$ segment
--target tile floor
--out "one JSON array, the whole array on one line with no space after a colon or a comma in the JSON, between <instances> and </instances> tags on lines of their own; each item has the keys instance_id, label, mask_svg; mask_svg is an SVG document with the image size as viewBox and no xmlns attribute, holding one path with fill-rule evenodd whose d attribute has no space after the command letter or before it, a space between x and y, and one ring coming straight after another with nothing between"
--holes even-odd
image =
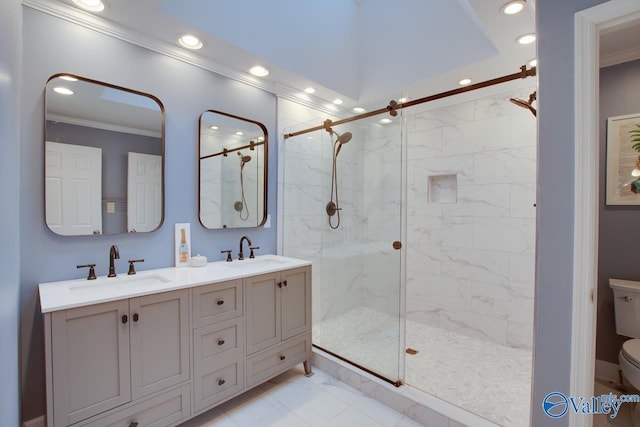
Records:
<instances>
[{"instance_id":1,"label":"tile floor","mask_svg":"<svg viewBox=\"0 0 640 427\"><path fill-rule=\"evenodd\" d=\"M308 378L304 376L301 365L197 417L182 424L181 427L266 427L270 426L287 427L325 426L336 427L377 427L381 426L398 427L419 427L420 425L409 418L366 396L360 392L314 367L314 375Z\"/></svg>"},{"instance_id":2,"label":"tile floor","mask_svg":"<svg viewBox=\"0 0 640 427\"><path fill-rule=\"evenodd\" d=\"M612 419L607 414L598 414L593 416L593 427L635 427L632 422L631 418L631 414L634 408L632 403L626 403L621 406L616 418ZM594 396L613 393L619 396L621 394L636 394L635 390L624 392L616 389L614 384L608 381L602 379L596 378L594 386Z\"/></svg>"},{"instance_id":3,"label":"tile floor","mask_svg":"<svg viewBox=\"0 0 640 427\"><path fill-rule=\"evenodd\" d=\"M407 320L406 346L418 350L417 355L406 355L405 379L408 385L448 402L502 426L528 426L530 407L532 350L505 347L491 342ZM315 325L313 329L314 343L381 373L397 371L398 361L398 319L366 307L360 307Z\"/></svg>"}]
</instances>

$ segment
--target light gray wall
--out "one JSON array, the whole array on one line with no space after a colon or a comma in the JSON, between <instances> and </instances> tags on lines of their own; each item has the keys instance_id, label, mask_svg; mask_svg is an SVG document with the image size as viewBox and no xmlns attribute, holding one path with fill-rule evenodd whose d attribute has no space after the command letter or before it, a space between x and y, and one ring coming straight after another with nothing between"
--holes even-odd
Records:
<instances>
[{"instance_id":1,"label":"light gray wall","mask_svg":"<svg viewBox=\"0 0 640 427\"><path fill-rule=\"evenodd\" d=\"M198 117L207 109L219 110L260 121L267 127L270 138L270 170L268 210L275 224L277 152L275 145L276 101L274 95L187 64L24 7L24 21L22 109L21 167L22 199L20 205L21 226L20 231L21 253L20 285L23 419L29 420L45 412L44 395L43 340L42 322L37 301L37 284L41 282L84 277L87 271L76 270L76 264L97 263L97 275L106 275L108 265L108 249L113 243L119 246L121 259L116 263L117 273L127 272L126 259L143 257L146 261L136 269L143 270L174 265L174 223L191 222L192 251L206 256L211 260L222 260L221 249L232 249L236 253L240 237L245 234L262 249L258 253L276 253L276 228L265 229L205 230L197 220L198 156ZM100 236L66 237L57 236L47 229L44 222L43 167L44 89L48 78L55 73L70 73L155 95L163 102L165 109L166 142L165 147L165 214L163 227L153 233Z\"/></svg>"},{"instance_id":2,"label":"light gray wall","mask_svg":"<svg viewBox=\"0 0 640 427\"><path fill-rule=\"evenodd\" d=\"M0 279L0 379L0 426L19 426L19 363L18 359L20 240L19 231L20 217L19 213L20 191L19 179L20 173L19 151L20 145L20 104L19 95L21 72L22 17L20 0L3 0L0 4L0 151L0 198L2 205L0 220Z\"/></svg>"},{"instance_id":3,"label":"light gray wall","mask_svg":"<svg viewBox=\"0 0 640 427\"><path fill-rule=\"evenodd\" d=\"M630 62L605 68L600 71L600 197L599 220L598 289L596 359L618 364L617 356L622 344L628 338L616 335L613 300L613 293L608 283L610 277L632 280L638 280L638 255L635 249L640 239L640 229L638 225L640 206L605 206L606 146L607 118L640 112L640 59Z\"/></svg>"},{"instance_id":4,"label":"light gray wall","mask_svg":"<svg viewBox=\"0 0 640 427\"><path fill-rule=\"evenodd\" d=\"M532 426L568 426L569 416L551 420L542 409L542 401L548 393L555 391L569 394L571 357L573 239L574 135L574 13L604 2L604 0L537 0L536 5L537 24L538 76L538 143L537 252L535 309L534 372L532 411Z\"/></svg>"}]
</instances>

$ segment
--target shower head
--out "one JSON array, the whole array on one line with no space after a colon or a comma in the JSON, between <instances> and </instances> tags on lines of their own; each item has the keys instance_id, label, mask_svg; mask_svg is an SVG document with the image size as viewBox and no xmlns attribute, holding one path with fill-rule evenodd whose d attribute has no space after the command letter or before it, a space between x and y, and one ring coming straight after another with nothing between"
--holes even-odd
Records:
<instances>
[{"instance_id":1,"label":"shower head","mask_svg":"<svg viewBox=\"0 0 640 427\"><path fill-rule=\"evenodd\" d=\"M336 154L336 158L339 153L341 149L342 145L347 143L351 140L352 136L352 132L346 132L341 135L340 135L335 132L331 132L334 133L337 137L337 138L333 146L337 145Z\"/></svg>"},{"instance_id":2,"label":"shower head","mask_svg":"<svg viewBox=\"0 0 640 427\"><path fill-rule=\"evenodd\" d=\"M247 155L243 155L241 154L243 153L239 152L237 153L240 158L241 162L241 167L242 167L247 163L251 161L251 156Z\"/></svg>"},{"instance_id":3,"label":"shower head","mask_svg":"<svg viewBox=\"0 0 640 427\"><path fill-rule=\"evenodd\" d=\"M346 132L341 135L338 135L338 134L334 132L335 135L337 135L337 141L340 145L348 143L352 138L352 133L350 132Z\"/></svg>"},{"instance_id":4,"label":"shower head","mask_svg":"<svg viewBox=\"0 0 640 427\"><path fill-rule=\"evenodd\" d=\"M537 117L537 111L532 105L532 104L537 98L536 90L529 95L529 97L528 101L525 101L519 98L510 98L510 102L518 106L529 110L533 115Z\"/></svg>"}]
</instances>

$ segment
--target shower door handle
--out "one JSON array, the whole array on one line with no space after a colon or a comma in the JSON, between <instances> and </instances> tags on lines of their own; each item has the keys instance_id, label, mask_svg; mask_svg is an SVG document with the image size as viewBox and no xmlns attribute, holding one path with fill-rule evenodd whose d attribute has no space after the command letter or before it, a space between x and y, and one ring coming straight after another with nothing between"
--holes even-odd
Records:
<instances>
[{"instance_id":1,"label":"shower door handle","mask_svg":"<svg viewBox=\"0 0 640 427\"><path fill-rule=\"evenodd\" d=\"M402 247L402 243L399 241L394 241L393 244L393 248L396 250L400 250Z\"/></svg>"}]
</instances>

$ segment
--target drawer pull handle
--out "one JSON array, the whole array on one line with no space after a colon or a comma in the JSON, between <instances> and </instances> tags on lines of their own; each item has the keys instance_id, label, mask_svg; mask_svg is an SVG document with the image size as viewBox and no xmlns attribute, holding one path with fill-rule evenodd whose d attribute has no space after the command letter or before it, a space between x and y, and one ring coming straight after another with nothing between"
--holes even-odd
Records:
<instances>
[{"instance_id":1,"label":"drawer pull handle","mask_svg":"<svg viewBox=\"0 0 640 427\"><path fill-rule=\"evenodd\" d=\"M223 305L224 304L224 300L218 300L216 304L219 306Z\"/></svg>"},{"instance_id":2,"label":"drawer pull handle","mask_svg":"<svg viewBox=\"0 0 640 427\"><path fill-rule=\"evenodd\" d=\"M226 381L224 379L220 379L218 382L219 387L220 386L224 385Z\"/></svg>"},{"instance_id":3,"label":"drawer pull handle","mask_svg":"<svg viewBox=\"0 0 640 427\"><path fill-rule=\"evenodd\" d=\"M121 320L123 324L126 324L128 321L128 317L125 313L123 316L122 314Z\"/></svg>"},{"instance_id":4,"label":"drawer pull handle","mask_svg":"<svg viewBox=\"0 0 640 427\"><path fill-rule=\"evenodd\" d=\"M221 346L225 344L225 341L223 339L219 339L217 342L218 345Z\"/></svg>"},{"instance_id":5,"label":"drawer pull handle","mask_svg":"<svg viewBox=\"0 0 640 427\"><path fill-rule=\"evenodd\" d=\"M287 358L286 357L285 355L280 355L280 360L283 361Z\"/></svg>"},{"instance_id":6,"label":"drawer pull handle","mask_svg":"<svg viewBox=\"0 0 640 427\"><path fill-rule=\"evenodd\" d=\"M138 322L139 318L139 317L138 313L134 313L133 316L133 320L134 322Z\"/></svg>"},{"instance_id":7,"label":"drawer pull handle","mask_svg":"<svg viewBox=\"0 0 640 427\"><path fill-rule=\"evenodd\" d=\"M134 421L130 423L129 426L130 427L136 427L140 424L138 422Z\"/></svg>"}]
</instances>

